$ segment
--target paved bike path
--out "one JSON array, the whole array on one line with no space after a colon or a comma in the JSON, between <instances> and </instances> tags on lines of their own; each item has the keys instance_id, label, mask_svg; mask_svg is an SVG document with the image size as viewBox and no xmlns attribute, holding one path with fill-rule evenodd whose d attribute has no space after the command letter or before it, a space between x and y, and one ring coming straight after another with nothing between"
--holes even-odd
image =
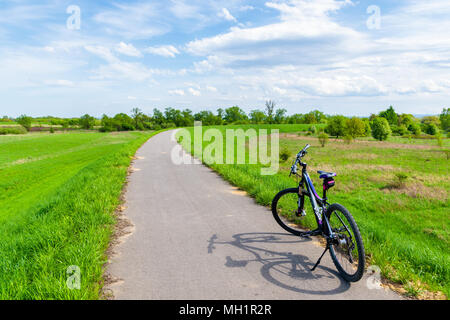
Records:
<instances>
[{"instance_id":1,"label":"paved bike path","mask_svg":"<svg viewBox=\"0 0 450 320\"><path fill-rule=\"evenodd\" d=\"M313 240L306 240L291 236L278 226L268 209L257 204L243 193L238 191L208 168L202 165L174 165L171 159L171 152L176 143L172 138L174 130L155 135L138 151L125 195L125 215L134 225L133 232L119 245L114 248L115 254L111 259L108 272L112 277L121 280L108 286L117 299L264 299L401 299L398 295L386 289L368 289L367 274L359 283L349 284L341 280L328 253L320 266L313 272L309 271L324 250Z\"/></svg>"}]
</instances>

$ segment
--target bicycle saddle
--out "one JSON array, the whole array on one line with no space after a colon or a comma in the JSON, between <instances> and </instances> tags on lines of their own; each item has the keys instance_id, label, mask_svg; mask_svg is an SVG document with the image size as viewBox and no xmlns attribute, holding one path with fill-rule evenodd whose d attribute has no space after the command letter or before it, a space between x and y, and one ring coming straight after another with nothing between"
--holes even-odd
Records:
<instances>
[{"instance_id":1,"label":"bicycle saddle","mask_svg":"<svg viewBox=\"0 0 450 320\"><path fill-rule=\"evenodd\" d=\"M320 174L320 178L322 179L326 179L331 178L337 176L337 174L336 173L332 173L323 171L318 171L318 174Z\"/></svg>"}]
</instances>

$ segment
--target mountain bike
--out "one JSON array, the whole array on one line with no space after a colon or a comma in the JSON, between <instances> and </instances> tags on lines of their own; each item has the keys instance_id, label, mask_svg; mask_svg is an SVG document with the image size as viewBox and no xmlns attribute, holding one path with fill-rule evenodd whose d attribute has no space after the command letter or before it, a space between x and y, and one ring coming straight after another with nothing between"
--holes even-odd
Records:
<instances>
[{"instance_id":1,"label":"mountain bike","mask_svg":"<svg viewBox=\"0 0 450 320\"><path fill-rule=\"evenodd\" d=\"M328 250L337 269L344 279L349 282L357 282L362 278L365 266L365 253L360 231L350 212L343 206L339 204L328 204L327 191L335 185L335 178L338 174L331 172L317 171L323 181L323 198L318 196L307 170L307 164L302 161L311 145L307 144L297 155L289 175L298 177L300 181L298 187L284 190L278 193L272 201L272 212L275 219L282 228L295 235L303 237L318 236L324 237L326 241L326 248L312 269L314 272ZM305 202L309 198L317 225L315 230L307 231L301 226L302 220L306 217ZM302 168L301 175L297 173L299 164Z\"/></svg>"}]
</instances>

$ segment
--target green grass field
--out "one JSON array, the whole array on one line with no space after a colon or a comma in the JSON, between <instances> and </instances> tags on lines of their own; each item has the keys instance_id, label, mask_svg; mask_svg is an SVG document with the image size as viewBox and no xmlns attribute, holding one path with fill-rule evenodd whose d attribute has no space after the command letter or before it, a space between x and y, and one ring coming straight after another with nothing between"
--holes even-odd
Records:
<instances>
[{"instance_id":1,"label":"green grass field","mask_svg":"<svg viewBox=\"0 0 450 320\"><path fill-rule=\"evenodd\" d=\"M106 260L105 252L115 223L114 211L118 204L121 191L126 180L127 170L135 151L155 133L130 132L106 134L98 133L42 134L31 134L19 136L0 136L0 299L98 299L102 283L103 266ZM66 284L68 276L66 272L69 266L78 266L81 271L81 290L70 290Z\"/></svg>"},{"instance_id":2,"label":"green grass field","mask_svg":"<svg viewBox=\"0 0 450 320\"><path fill-rule=\"evenodd\" d=\"M442 148L428 141L395 137L386 142L379 142L372 139L360 139L348 145L342 141L330 139L329 144L322 148L315 137L310 137L297 134L298 128L285 126L280 129L280 149L287 149L292 154L287 161L280 164L281 168L280 172L273 176L264 176L260 174L261 165L237 165L215 164L209 165L227 180L249 193L260 204L268 206L277 192L283 189L295 186L295 180L288 177L290 168L296 153L308 143L313 146L305 159L309 166L309 171L319 193L322 187L315 171L322 170L337 172L337 186L329 192L330 201L341 203L351 211L360 227L370 264L379 266L385 278L402 285L401 291L407 295L423 298L439 298L442 291L448 298L450 291L450 263L449 244L450 217L448 193L450 189L448 151L450 139L445 139ZM301 223L308 227L313 227L315 222L310 209L307 218ZM180 143L186 146L194 142L186 140ZM227 128L217 127L224 133ZM249 126L238 126L245 129Z\"/></svg>"}]
</instances>

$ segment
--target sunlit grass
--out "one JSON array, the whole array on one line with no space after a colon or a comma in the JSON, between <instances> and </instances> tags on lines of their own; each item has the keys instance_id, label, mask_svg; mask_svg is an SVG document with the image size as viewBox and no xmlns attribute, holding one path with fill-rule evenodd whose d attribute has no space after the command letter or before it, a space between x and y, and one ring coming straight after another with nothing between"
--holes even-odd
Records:
<instances>
[{"instance_id":1,"label":"sunlit grass","mask_svg":"<svg viewBox=\"0 0 450 320\"><path fill-rule=\"evenodd\" d=\"M95 299L99 297L102 280L102 267L106 260L105 252L115 223L114 211L119 202L119 198L131 159L138 147L144 143L153 133L131 132L133 133L107 134L100 133L40 134L0 137L0 299ZM70 290L66 284L67 278L66 269L73 264L81 268L81 290Z\"/></svg>"}]
</instances>

